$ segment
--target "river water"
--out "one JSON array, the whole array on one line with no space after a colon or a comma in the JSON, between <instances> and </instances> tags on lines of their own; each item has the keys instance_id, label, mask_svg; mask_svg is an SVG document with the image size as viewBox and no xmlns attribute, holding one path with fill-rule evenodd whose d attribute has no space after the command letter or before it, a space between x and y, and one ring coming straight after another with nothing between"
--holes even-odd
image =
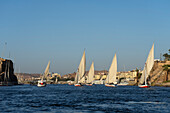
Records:
<instances>
[{"instance_id":1,"label":"river water","mask_svg":"<svg viewBox=\"0 0 170 113\"><path fill-rule=\"evenodd\" d=\"M170 87L153 87L146 89L139 88L135 86L123 86L114 88L110 87L106 87L103 85L89 86L77 87L66 85L48 85L45 87L39 87L27 85L21 85L17 86L0 86L0 113L8 112L21 113L33 113L31 112L40 113L113 113L119 112L140 113L145 112L156 113L170 113Z\"/></svg>"}]
</instances>

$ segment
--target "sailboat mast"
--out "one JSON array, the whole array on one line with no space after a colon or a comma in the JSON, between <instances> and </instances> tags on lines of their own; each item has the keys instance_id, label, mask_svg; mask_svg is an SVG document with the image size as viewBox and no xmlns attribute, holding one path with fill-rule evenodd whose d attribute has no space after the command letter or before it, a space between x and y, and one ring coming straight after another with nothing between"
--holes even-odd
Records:
<instances>
[{"instance_id":1,"label":"sailboat mast","mask_svg":"<svg viewBox=\"0 0 170 113\"><path fill-rule=\"evenodd\" d=\"M107 83L109 83L109 76L108 74L108 79Z\"/></svg>"},{"instance_id":2,"label":"sailboat mast","mask_svg":"<svg viewBox=\"0 0 170 113\"><path fill-rule=\"evenodd\" d=\"M75 82L76 83L78 83L79 79L79 74L78 76L79 70L79 68L76 73Z\"/></svg>"},{"instance_id":3,"label":"sailboat mast","mask_svg":"<svg viewBox=\"0 0 170 113\"><path fill-rule=\"evenodd\" d=\"M145 69L146 67L145 72L145 77L144 75L145 79L145 85L147 85L147 80L146 76L148 76L147 73L147 64L145 62Z\"/></svg>"},{"instance_id":4,"label":"sailboat mast","mask_svg":"<svg viewBox=\"0 0 170 113\"><path fill-rule=\"evenodd\" d=\"M89 83L90 76L89 78L90 75L88 75L88 78L87 83Z\"/></svg>"}]
</instances>

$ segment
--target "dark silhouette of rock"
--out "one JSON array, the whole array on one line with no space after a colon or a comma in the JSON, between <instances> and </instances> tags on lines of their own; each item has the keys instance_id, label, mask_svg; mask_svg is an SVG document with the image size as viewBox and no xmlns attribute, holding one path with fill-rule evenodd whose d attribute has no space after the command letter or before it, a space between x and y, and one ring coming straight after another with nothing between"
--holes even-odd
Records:
<instances>
[{"instance_id":1,"label":"dark silhouette of rock","mask_svg":"<svg viewBox=\"0 0 170 113\"><path fill-rule=\"evenodd\" d=\"M1 58L0 59L0 85L17 85L18 83L18 82L17 78L14 74L13 62L10 60L5 59Z\"/></svg>"}]
</instances>

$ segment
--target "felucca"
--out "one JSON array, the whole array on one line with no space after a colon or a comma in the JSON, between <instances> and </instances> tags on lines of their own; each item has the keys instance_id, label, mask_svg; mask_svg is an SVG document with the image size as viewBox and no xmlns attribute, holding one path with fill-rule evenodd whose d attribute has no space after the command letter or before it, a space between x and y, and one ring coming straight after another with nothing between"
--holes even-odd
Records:
<instances>
[{"instance_id":1,"label":"felucca","mask_svg":"<svg viewBox=\"0 0 170 113\"><path fill-rule=\"evenodd\" d=\"M149 75L152 68L153 68L154 62L154 45L153 43L151 50L150 51L147 59L143 70L142 75L139 81L139 87L142 88L146 88L150 87L147 82L147 79Z\"/></svg>"},{"instance_id":2,"label":"felucca","mask_svg":"<svg viewBox=\"0 0 170 113\"><path fill-rule=\"evenodd\" d=\"M46 80L45 79L49 73L50 63L50 61L49 61L47 66L41 79L40 81L39 79L37 86L40 87L45 87L46 85Z\"/></svg>"},{"instance_id":3,"label":"felucca","mask_svg":"<svg viewBox=\"0 0 170 113\"><path fill-rule=\"evenodd\" d=\"M85 84L85 76L86 68L86 64L85 51L84 52L80 62L78 69L76 73L75 79L75 83L74 86L83 86L81 85Z\"/></svg>"},{"instance_id":4,"label":"felucca","mask_svg":"<svg viewBox=\"0 0 170 113\"><path fill-rule=\"evenodd\" d=\"M94 62L92 62L89 72L87 77L87 81L86 85L88 86L92 86L93 85L94 75Z\"/></svg>"},{"instance_id":5,"label":"felucca","mask_svg":"<svg viewBox=\"0 0 170 113\"><path fill-rule=\"evenodd\" d=\"M110 67L109 72L105 81L105 86L110 87L116 87L117 85L116 77L117 71L117 60L116 53L113 59L112 63Z\"/></svg>"}]
</instances>

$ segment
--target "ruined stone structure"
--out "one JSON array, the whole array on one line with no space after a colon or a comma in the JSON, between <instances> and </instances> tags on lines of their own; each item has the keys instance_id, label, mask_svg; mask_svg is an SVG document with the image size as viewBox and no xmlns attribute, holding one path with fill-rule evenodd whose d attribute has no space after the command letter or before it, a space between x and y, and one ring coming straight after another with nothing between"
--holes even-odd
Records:
<instances>
[{"instance_id":1,"label":"ruined stone structure","mask_svg":"<svg viewBox=\"0 0 170 113\"><path fill-rule=\"evenodd\" d=\"M1 58L0 59L0 85L17 85L18 83L17 77L14 75L13 62L10 60L5 59Z\"/></svg>"}]
</instances>

